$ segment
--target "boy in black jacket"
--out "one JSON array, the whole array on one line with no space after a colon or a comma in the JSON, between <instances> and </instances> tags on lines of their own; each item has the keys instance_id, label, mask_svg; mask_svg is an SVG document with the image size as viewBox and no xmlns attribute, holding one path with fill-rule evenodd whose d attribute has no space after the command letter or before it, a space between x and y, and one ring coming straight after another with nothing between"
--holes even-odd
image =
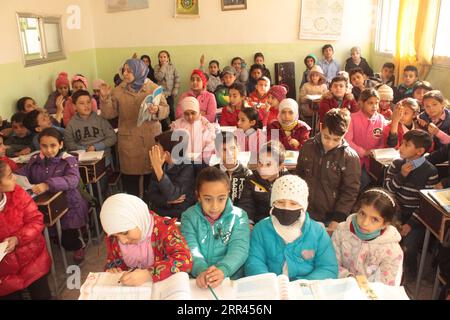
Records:
<instances>
[{"instance_id":1,"label":"boy in black jacket","mask_svg":"<svg viewBox=\"0 0 450 320\"><path fill-rule=\"evenodd\" d=\"M241 197L238 206L247 212L251 228L258 222L270 216L270 211L271 207L270 202L271 190L274 182L278 178L289 173L284 167L285 155L285 150L282 144L276 141L271 141L262 146L258 154L258 161L257 168L251 176L247 177Z\"/></svg>"},{"instance_id":2,"label":"boy in black jacket","mask_svg":"<svg viewBox=\"0 0 450 320\"><path fill-rule=\"evenodd\" d=\"M252 171L245 167L238 161L239 148L236 136L229 132L223 132L217 135L215 143L216 153L221 159L221 163L216 165L215 167L227 173L231 182L230 197L234 205L237 206L241 197L245 181L252 173Z\"/></svg>"}]
</instances>

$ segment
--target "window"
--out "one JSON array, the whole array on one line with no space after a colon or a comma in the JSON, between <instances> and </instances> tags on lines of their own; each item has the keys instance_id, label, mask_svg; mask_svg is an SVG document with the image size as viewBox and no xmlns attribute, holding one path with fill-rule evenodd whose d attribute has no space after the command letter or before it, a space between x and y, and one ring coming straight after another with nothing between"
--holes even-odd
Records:
<instances>
[{"instance_id":1,"label":"window","mask_svg":"<svg viewBox=\"0 0 450 320\"><path fill-rule=\"evenodd\" d=\"M399 8L399 0L378 0L378 10L377 14L378 20L378 24L376 38L376 51L380 53L388 54L393 55L395 54L397 31L398 18Z\"/></svg>"},{"instance_id":2,"label":"window","mask_svg":"<svg viewBox=\"0 0 450 320\"><path fill-rule=\"evenodd\" d=\"M17 13L17 18L24 64L26 67L65 59L62 37L61 21L61 17L42 16L24 13Z\"/></svg>"},{"instance_id":3,"label":"window","mask_svg":"<svg viewBox=\"0 0 450 320\"><path fill-rule=\"evenodd\" d=\"M450 19L448 18L450 14L450 0L441 0L439 18L437 28L435 44L434 53L435 59L435 63L438 64L450 65L450 36L449 38L450 30Z\"/></svg>"}]
</instances>

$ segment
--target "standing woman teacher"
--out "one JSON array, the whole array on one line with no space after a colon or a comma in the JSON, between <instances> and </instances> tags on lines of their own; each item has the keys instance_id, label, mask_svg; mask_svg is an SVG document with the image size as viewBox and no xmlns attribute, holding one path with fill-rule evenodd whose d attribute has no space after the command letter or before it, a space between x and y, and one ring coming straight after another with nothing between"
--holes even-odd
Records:
<instances>
[{"instance_id":1,"label":"standing woman teacher","mask_svg":"<svg viewBox=\"0 0 450 320\"><path fill-rule=\"evenodd\" d=\"M155 143L155 137L162 132L160 121L166 119L169 114L169 107L164 96L161 97L160 104L150 107L149 111L152 116L150 120L145 122L138 128L137 121L140 107L146 96L150 94L157 88L156 84L146 77L149 71L146 64L142 61L138 59L128 59L124 65L123 78L123 82L118 86L111 90L109 86L103 85L101 89L101 94L102 116L107 119L119 118L118 135L118 152L123 184L125 191L129 194L139 196L140 176L144 176L144 190L149 184L152 170L150 161L148 156L148 152Z\"/></svg>"}]
</instances>

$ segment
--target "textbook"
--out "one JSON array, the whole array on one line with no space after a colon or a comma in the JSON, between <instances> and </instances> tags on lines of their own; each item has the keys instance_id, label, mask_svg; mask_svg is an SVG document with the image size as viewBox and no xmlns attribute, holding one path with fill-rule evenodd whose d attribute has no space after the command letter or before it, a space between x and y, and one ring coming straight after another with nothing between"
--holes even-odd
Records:
<instances>
[{"instance_id":1,"label":"textbook","mask_svg":"<svg viewBox=\"0 0 450 320\"><path fill-rule=\"evenodd\" d=\"M298 151L294 151L290 150L292 151L286 151L285 154L285 160L284 165L289 168L292 167L296 168L298 157L299 157L299 153Z\"/></svg>"},{"instance_id":2,"label":"textbook","mask_svg":"<svg viewBox=\"0 0 450 320\"><path fill-rule=\"evenodd\" d=\"M190 299L189 274L182 272L176 273L170 277L162 281L156 283L148 282L138 287L133 287L121 285L118 281L124 273L113 274L113 273L102 272L100 273L89 273L88 277L80 289L80 295L79 300L186 300Z\"/></svg>"},{"instance_id":3,"label":"textbook","mask_svg":"<svg viewBox=\"0 0 450 320\"><path fill-rule=\"evenodd\" d=\"M399 151L393 148L386 148L382 149L377 149L373 150L373 156L376 160L383 161L392 161L396 159L400 158L400 156Z\"/></svg>"},{"instance_id":4,"label":"textbook","mask_svg":"<svg viewBox=\"0 0 450 320\"><path fill-rule=\"evenodd\" d=\"M427 190L429 195L434 200L445 210L449 213L450 213L450 189L444 189L440 190Z\"/></svg>"},{"instance_id":5,"label":"textbook","mask_svg":"<svg viewBox=\"0 0 450 320\"><path fill-rule=\"evenodd\" d=\"M160 103L161 97L164 91L162 87L158 86L153 92L153 93L147 96L141 104L140 108L137 122L137 126L139 127L146 121L152 120L151 119L151 115L148 111L149 107L153 105L159 105Z\"/></svg>"},{"instance_id":6,"label":"textbook","mask_svg":"<svg viewBox=\"0 0 450 320\"><path fill-rule=\"evenodd\" d=\"M40 153L39 149L38 151L35 151L27 155L22 155L18 157L12 158L10 159L16 163L20 164L24 164L28 163L33 155Z\"/></svg>"},{"instance_id":7,"label":"textbook","mask_svg":"<svg viewBox=\"0 0 450 320\"><path fill-rule=\"evenodd\" d=\"M6 249L8 245L8 242L5 241L5 242L0 243L0 263L6 255Z\"/></svg>"},{"instance_id":8,"label":"textbook","mask_svg":"<svg viewBox=\"0 0 450 320\"><path fill-rule=\"evenodd\" d=\"M100 160L102 159L104 155L104 151L90 151L88 152L84 150L79 150L75 151L72 151L78 155L78 161L80 162L84 162Z\"/></svg>"}]
</instances>

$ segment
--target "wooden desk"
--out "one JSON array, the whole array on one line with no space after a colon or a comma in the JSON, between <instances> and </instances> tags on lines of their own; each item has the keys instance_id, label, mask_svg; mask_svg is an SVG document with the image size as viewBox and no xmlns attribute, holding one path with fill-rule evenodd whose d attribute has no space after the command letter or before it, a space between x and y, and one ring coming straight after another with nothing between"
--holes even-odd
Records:
<instances>
[{"instance_id":1,"label":"wooden desk","mask_svg":"<svg viewBox=\"0 0 450 320\"><path fill-rule=\"evenodd\" d=\"M88 186L89 191L92 197L95 197L93 191L92 183L96 185L98 194L98 199L101 207L103 204L103 197L101 188L100 181L106 174L106 167L105 156L100 160L89 161L83 162L78 163L79 166L80 176L84 184Z\"/></svg>"},{"instance_id":2,"label":"wooden desk","mask_svg":"<svg viewBox=\"0 0 450 320\"><path fill-rule=\"evenodd\" d=\"M430 236L431 233L442 243L449 228L450 224L450 215L428 195L429 190L420 190L420 208L415 216L426 228L426 229L420 262L415 291L415 297L417 297L420 289L423 271L428 249Z\"/></svg>"},{"instance_id":3,"label":"wooden desk","mask_svg":"<svg viewBox=\"0 0 450 320\"><path fill-rule=\"evenodd\" d=\"M367 172L369 175L374 181L377 186L382 187L384 183L388 169L390 165L392 162L392 160L383 161L375 159L376 158L370 157L369 156L370 166L370 170Z\"/></svg>"}]
</instances>

